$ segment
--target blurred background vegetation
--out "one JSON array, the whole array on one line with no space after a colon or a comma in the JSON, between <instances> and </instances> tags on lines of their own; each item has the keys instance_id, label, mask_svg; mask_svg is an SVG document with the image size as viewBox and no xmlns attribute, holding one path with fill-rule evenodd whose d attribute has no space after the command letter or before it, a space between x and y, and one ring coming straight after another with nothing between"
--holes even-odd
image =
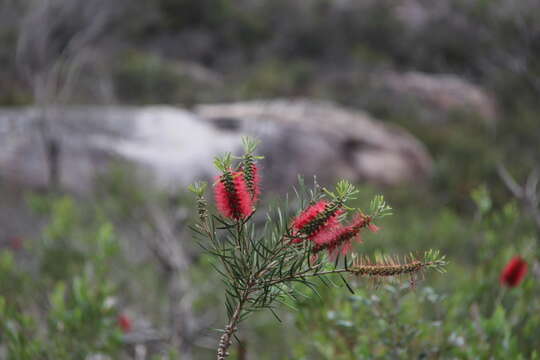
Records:
<instances>
[{"instance_id":1,"label":"blurred background vegetation","mask_svg":"<svg viewBox=\"0 0 540 360\"><path fill-rule=\"evenodd\" d=\"M391 0L158 0L118 1L0 0L0 107L38 106L167 104L189 109L200 103L233 102L256 99L301 98L328 100L349 108L365 111L383 123L400 125L422 142L433 159L433 172L428 181L384 186L361 181L360 208L366 207L373 194L382 192L396 211L384 220L378 235L368 235L357 250L366 254L419 252L431 248L440 249L451 260L447 275L430 276L411 290L407 280L374 287L358 279L353 295L345 288L322 287L320 295L310 294L291 311L280 311L281 324L270 314L260 314L243 327L232 357L238 359L539 359L540 318L540 213L536 188L540 163L540 6L535 0L449 1ZM72 194L59 188L37 189L5 180L10 176L0 167L0 359L211 359L225 311L211 260L192 242L187 226L194 215L192 202L183 189L165 193L133 179L131 166L117 163L99 178L92 195ZM499 276L506 263L515 255L522 255L530 266L524 282L513 289L499 285ZM440 92L437 84L448 84L449 92ZM181 252L173 261L163 254Z\"/></svg>"}]
</instances>

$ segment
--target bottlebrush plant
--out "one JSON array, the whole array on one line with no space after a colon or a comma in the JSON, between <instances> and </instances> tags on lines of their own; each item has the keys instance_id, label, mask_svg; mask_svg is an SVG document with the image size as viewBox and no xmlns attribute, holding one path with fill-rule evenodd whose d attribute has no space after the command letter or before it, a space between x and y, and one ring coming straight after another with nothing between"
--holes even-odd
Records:
<instances>
[{"instance_id":1,"label":"bottlebrush plant","mask_svg":"<svg viewBox=\"0 0 540 360\"><path fill-rule=\"evenodd\" d=\"M270 208L265 215L266 223L262 230L257 229L254 222L260 191L260 173L257 163L263 157L255 155L257 142L248 138L244 138L245 154L240 157L234 157L229 153L215 159L215 164L220 173L213 185L217 214L211 213L205 195L207 184L201 181L188 187L197 196L198 221L192 227L203 249L219 259L220 265L214 268L221 276L226 287L225 302L228 318L217 348L217 360L223 360L229 355L228 351L240 322L257 310L268 309L277 316L274 310L277 303L293 299L298 295L296 284L301 284L316 291L314 279L336 274L342 278L347 287L351 289L342 274L346 274L378 280L391 277L408 276L412 282L425 270L432 269L443 272L446 261L437 251L429 251L421 258L410 256L402 261L393 257L384 257L378 261L372 261L366 256L358 256L353 250L353 243L361 243L361 233L367 229L376 233L379 229L375 222L391 213L391 208L380 195L373 198L367 213L346 205L357 196L358 190L346 180L339 181L332 192L315 184L313 189L307 189L300 178L299 188L295 190L298 200L299 212L291 215L288 197L278 206Z\"/></svg>"}]
</instances>

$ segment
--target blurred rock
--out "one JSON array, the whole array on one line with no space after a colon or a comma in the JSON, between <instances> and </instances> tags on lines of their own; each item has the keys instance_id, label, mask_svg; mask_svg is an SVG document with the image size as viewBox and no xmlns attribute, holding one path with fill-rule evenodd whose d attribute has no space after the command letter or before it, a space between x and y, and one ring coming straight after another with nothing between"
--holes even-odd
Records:
<instances>
[{"instance_id":1,"label":"blurred rock","mask_svg":"<svg viewBox=\"0 0 540 360\"><path fill-rule=\"evenodd\" d=\"M493 98L481 88L457 76L449 74L429 74L418 72L397 73L393 72L386 72L378 75L374 82L392 97L397 99L388 106L409 106L416 108L421 112L420 118L429 122L438 121L447 121L450 113L457 111L473 112L487 122L493 122L496 118L496 106Z\"/></svg>"},{"instance_id":2,"label":"blurred rock","mask_svg":"<svg viewBox=\"0 0 540 360\"><path fill-rule=\"evenodd\" d=\"M253 133L263 140L263 152L266 157L264 165L267 174L272 184L285 187L295 182L298 173L308 177L316 174L324 182L332 181L338 178L346 178L355 181L365 181L378 184L395 185L404 182L425 180L429 175L432 167L431 159L422 144L401 128L375 120L365 113L357 111L351 111L328 102L272 100L274 101L255 101L224 104L201 105L195 108L198 115L217 124L230 126L236 121L236 127L230 131L244 130L249 133Z\"/></svg>"},{"instance_id":3,"label":"blurred rock","mask_svg":"<svg viewBox=\"0 0 540 360\"><path fill-rule=\"evenodd\" d=\"M363 113L349 111L329 103L305 101L283 101L277 100L225 104L201 105L196 108L196 114L168 106L126 107L80 107L51 109L44 115L35 108L0 110L0 178L4 181L15 182L34 187L46 187L49 180L49 164L44 139L53 139L58 148L59 183L63 189L83 193L91 190L97 175L106 172L115 161L122 160L131 163L138 178L152 181L160 188L173 191L200 178L210 179L216 174L212 164L213 156L228 151L241 152L241 135L253 134L263 141L261 151L266 157L263 163L266 190L283 189L295 182L298 173L308 177L317 174L323 184L342 177L355 181L366 181L379 184L392 185L408 181L419 181L425 179L431 171L431 159L421 144L401 128L380 123ZM48 120L46 128L40 121L45 115Z\"/></svg>"},{"instance_id":4,"label":"blurred rock","mask_svg":"<svg viewBox=\"0 0 540 360\"><path fill-rule=\"evenodd\" d=\"M187 184L200 176L210 177L213 173L212 160L217 153L241 147L240 135L220 132L207 123L200 121L192 113L169 106L150 106L146 107L84 107L53 109L48 114L48 132L59 143L60 183L63 188L77 192L89 192L97 175L106 172L115 161L124 160L130 163L140 178L154 182L158 187L175 191L177 186ZM39 124L40 114L34 107L17 110L0 110L0 174L1 178L35 187L45 187L48 183L48 166Z\"/></svg>"}]
</instances>

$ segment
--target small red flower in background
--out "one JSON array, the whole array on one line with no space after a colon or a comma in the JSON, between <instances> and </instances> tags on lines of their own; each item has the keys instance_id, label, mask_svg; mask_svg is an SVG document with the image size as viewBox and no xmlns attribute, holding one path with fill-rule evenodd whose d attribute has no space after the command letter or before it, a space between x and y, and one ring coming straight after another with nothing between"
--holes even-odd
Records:
<instances>
[{"instance_id":1,"label":"small red flower in background","mask_svg":"<svg viewBox=\"0 0 540 360\"><path fill-rule=\"evenodd\" d=\"M519 256L514 256L508 263L503 270L500 277L500 281L501 285L509 287L515 287L519 285L522 281L526 274L528 269L528 264L523 258Z\"/></svg>"},{"instance_id":2,"label":"small red flower in background","mask_svg":"<svg viewBox=\"0 0 540 360\"><path fill-rule=\"evenodd\" d=\"M240 172L227 172L218 178L214 186L214 191L217 209L223 216L235 219L240 219L248 217L253 211L253 201L246 182L242 173Z\"/></svg>"},{"instance_id":3,"label":"small red flower in background","mask_svg":"<svg viewBox=\"0 0 540 360\"><path fill-rule=\"evenodd\" d=\"M128 333L132 331L132 322L131 318L124 314L120 314L117 318L117 323L118 325L121 329L123 333Z\"/></svg>"},{"instance_id":4,"label":"small red flower in background","mask_svg":"<svg viewBox=\"0 0 540 360\"><path fill-rule=\"evenodd\" d=\"M13 236L9 238L9 246L12 250L17 251L22 249L23 247L23 238L19 236Z\"/></svg>"}]
</instances>

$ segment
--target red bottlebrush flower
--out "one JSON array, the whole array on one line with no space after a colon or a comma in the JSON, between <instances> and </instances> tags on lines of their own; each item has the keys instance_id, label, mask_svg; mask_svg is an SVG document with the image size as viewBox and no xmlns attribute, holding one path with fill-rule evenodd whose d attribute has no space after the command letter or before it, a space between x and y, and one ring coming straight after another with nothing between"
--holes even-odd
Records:
<instances>
[{"instance_id":1,"label":"red bottlebrush flower","mask_svg":"<svg viewBox=\"0 0 540 360\"><path fill-rule=\"evenodd\" d=\"M248 217L253 211L253 201L244 177L241 172L232 172L228 171L221 176L217 178L214 188L217 209L223 216L235 219L240 219Z\"/></svg>"},{"instance_id":2,"label":"red bottlebrush flower","mask_svg":"<svg viewBox=\"0 0 540 360\"><path fill-rule=\"evenodd\" d=\"M313 249L313 253L317 253L327 248L330 257L335 259L340 250L343 255L346 255L352 248L352 241L355 240L361 243L360 230L370 224L369 218L359 214L350 225L346 226L339 225L321 232L314 237L315 245Z\"/></svg>"},{"instance_id":3,"label":"red bottlebrush flower","mask_svg":"<svg viewBox=\"0 0 540 360\"><path fill-rule=\"evenodd\" d=\"M324 200L322 200L309 207L296 217L292 224L293 232L298 235L302 234L306 235L308 239L313 240L320 232L329 230L339 225L339 221L338 218L343 212L339 205L328 202ZM302 241L301 237L292 240L293 243L298 243Z\"/></svg>"},{"instance_id":4,"label":"red bottlebrush flower","mask_svg":"<svg viewBox=\"0 0 540 360\"><path fill-rule=\"evenodd\" d=\"M304 228L308 224L312 221L320 214L325 210L327 203L326 201L322 200L304 210L304 211L295 218L292 225L294 230L300 230Z\"/></svg>"},{"instance_id":5,"label":"red bottlebrush flower","mask_svg":"<svg viewBox=\"0 0 540 360\"><path fill-rule=\"evenodd\" d=\"M515 287L519 285L522 281L526 274L528 269L528 264L523 258L519 256L514 256L508 263L503 270L500 277L500 281L501 285L509 287Z\"/></svg>"},{"instance_id":6,"label":"red bottlebrush flower","mask_svg":"<svg viewBox=\"0 0 540 360\"><path fill-rule=\"evenodd\" d=\"M133 327L131 318L124 314L120 314L117 318L117 323L123 333L127 333L131 332Z\"/></svg>"}]
</instances>

